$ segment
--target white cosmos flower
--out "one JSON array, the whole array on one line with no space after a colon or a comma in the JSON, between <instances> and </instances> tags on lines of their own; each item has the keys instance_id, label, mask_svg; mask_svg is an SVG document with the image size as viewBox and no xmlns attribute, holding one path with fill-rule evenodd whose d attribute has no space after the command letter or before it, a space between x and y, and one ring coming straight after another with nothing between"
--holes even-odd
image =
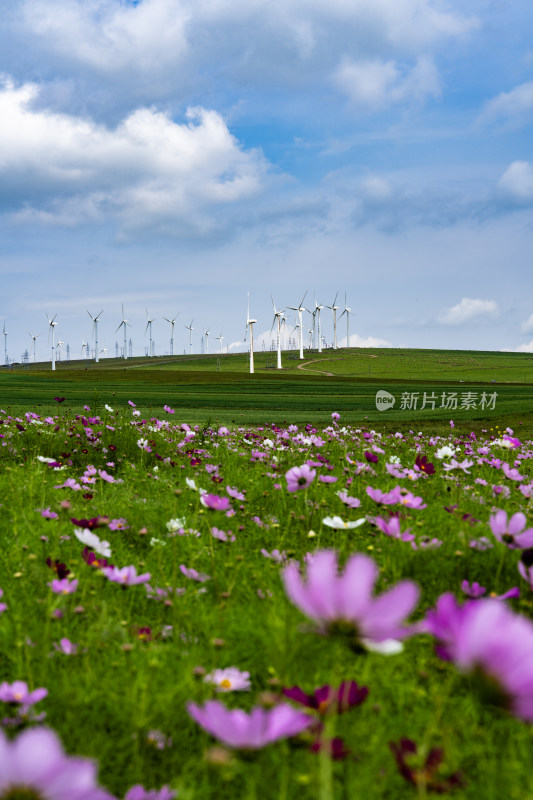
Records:
<instances>
[{"instance_id":1,"label":"white cosmos flower","mask_svg":"<svg viewBox=\"0 0 533 800\"><path fill-rule=\"evenodd\" d=\"M442 459L454 456L455 455L455 451L452 447L448 446L444 446L435 452L435 458Z\"/></svg>"},{"instance_id":2,"label":"white cosmos flower","mask_svg":"<svg viewBox=\"0 0 533 800\"><path fill-rule=\"evenodd\" d=\"M380 642L367 639L362 639L362 643L368 651L375 652L384 655L395 655L403 651L404 647L403 643L401 641L393 639L387 639Z\"/></svg>"},{"instance_id":3,"label":"white cosmos flower","mask_svg":"<svg viewBox=\"0 0 533 800\"><path fill-rule=\"evenodd\" d=\"M113 413L114 413L114 409L108 405L106 404L105 403L105 408L108 412Z\"/></svg>"},{"instance_id":4,"label":"white cosmos flower","mask_svg":"<svg viewBox=\"0 0 533 800\"><path fill-rule=\"evenodd\" d=\"M175 518L170 520L166 523L166 527L169 533L175 532L185 527L186 523L185 518Z\"/></svg>"},{"instance_id":5,"label":"white cosmos flower","mask_svg":"<svg viewBox=\"0 0 533 800\"><path fill-rule=\"evenodd\" d=\"M79 541L92 549L101 556L107 558L111 556L111 549L108 541L101 541L95 533L85 528L74 528L74 534Z\"/></svg>"},{"instance_id":6,"label":"white cosmos flower","mask_svg":"<svg viewBox=\"0 0 533 800\"><path fill-rule=\"evenodd\" d=\"M196 491L197 489L195 482L193 479L187 477L186 476L185 481L187 485L191 490Z\"/></svg>"},{"instance_id":7,"label":"white cosmos flower","mask_svg":"<svg viewBox=\"0 0 533 800\"><path fill-rule=\"evenodd\" d=\"M339 530L345 529L344 530L357 528L361 525L366 522L366 518L361 518L357 520L345 522L341 517L337 516L327 517L322 520L323 524L329 527Z\"/></svg>"}]
</instances>

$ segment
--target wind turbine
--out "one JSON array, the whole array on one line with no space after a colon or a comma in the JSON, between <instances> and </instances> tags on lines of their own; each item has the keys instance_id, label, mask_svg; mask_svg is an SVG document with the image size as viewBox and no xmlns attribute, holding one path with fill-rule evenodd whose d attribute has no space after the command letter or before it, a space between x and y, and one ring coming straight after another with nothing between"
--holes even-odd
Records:
<instances>
[{"instance_id":1,"label":"wind turbine","mask_svg":"<svg viewBox=\"0 0 533 800\"><path fill-rule=\"evenodd\" d=\"M346 313L347 334L346 345L347 348L350 347L349 326L349 315L356 316L352 312L350 307L347 307L346 292L345 293L345 306L343 311L341 314L339 320Z\"/></svg>"},{"instance_id":2,"label":"wind turbine","mask_svg":"<svg viewBox=\"0 0 533 800\"><path fill-rule=\"evenodd\" d=\"M320 313L324 306L318 304L315 298L315 312L313 313L317 315L317 321L318 343L318 352L322 354L322 339L321 334L320 317Z\"/></svg>"},{"instance_id":3,"label":"wind turbine","mask_svg":"<svg viewBox=\"0 0 533 800\"><path fill-rule=\"evenodd\" d=\"M47 313L46 315L48 320L49 326L49 340L50 338L50 333L52 337L52 356L51 369L54 370L56 369L55 360L55 326L59 323L55 322L57 313L51 320Z\"/></svg>"},{"instance_id":4,"label":"wind turbine","mask_svg":"<svg viewBox=\"0 0 533 800\"><path fill-rule=\"evenodd\" d=\"M337 322L336 313L339 308L336 304L336 302L338 295L338 291L332 305L326 307L331 309L333 314L333 319L334 337L333 348L337 350Z\"/></svg>"},{"instance_id":5,"label":"wind turbine","mask_svg":"<svg viewBox=\"0 0 533 800\"><path fill-rule=\"evenodd\" d=\"M36 339L42 334L32 335L28 330L28 333L32 339L33 343L33 358L34 364L36 361Z\"/></svg>"},{"instance_id":6,"label":"wind turbine","mask_svg":"<svg viewBox=\"0 0 533 800\"><path fill-rule=\"evenodd\" d=\"M62 362L62 347L64 343L60 338L58 341L58 346L59 354L58 359L61 364Z\"/></svg>"},{"instance_id":7,"label":"wind turbine","mask_svg":"<svg viewBox=\"0 0 533 800\"><path fill-rule=\"evenodd\" d=\"M205 353L208 354L208 337L210 333L210 331L209 329L204 332L205 338L206 336L205 343Z\"/></svg>"},{"instance_id":8,"label":"wind turbine","mask_svg":"<svg viewBox=\"0 0 533 800\"><path fill-rule=\"evenodd\" d=\"M281 310L277 310L272 295L271 297L274 310L274 315L272 324L271 329L271 333L274 326L277 321L277 369L282 369L281 358L281 326L283 317L283 313Z\"/></svg>"},{"instance_id":9,"label":"wind turbine","mask_svg":"<svg viewBox=\"0 0 533 800\"><path fill-rule=\"evenodd\" d=\"M127 343L126 330L128 325L131 327L130 323L124 318L124 307L122 303L122 319L120 323L115 332L116 333L123 326L124 342L124 346L123 359L127 359L128 355L127 354Z\"/></svg>"},{"instance_id":10,"label":"wind turbine","mask_svg":"<svg viewBox=\"0 0 533 800\"><path fill-rule=\"evenodd\" d=\"M152 357L153 353L152 327L152 323L157 318L151 318L150 319L146 308L146 313L148 321L146 326L145 333L149 328L149 356Z\"/></svg>"},{"instance_id":11,"label":"wind turbine","mask_svg":"<svg viewBox=\"0 0 533 800\"><path fill-rule=\"evenodd\" d=\"M4 342L5 366L7 367L8 366L7 347L7 332L5 328L5 320L4 322L3 330Z\"/></svg>"},{"instance_id":12,"label":"wind turbine","mask_svg":"<svg viewBox=\"0 0 533 800\"><path fill-rule=\"evenodd\" d=\"M247 330L245 336L245 342L248 329L250 333L250 374L254 374L254 362L253 339L253 326L257 321L257 320L250 318L249 305L249 292L248 295L247 318L246 325Z\"/></svg>"},{"instance_id":13,"label":"wind turbine","mask_svg":"<svg viewBox=\"0 0 533 800\"><path fill-rule=\"evenodd\" d=\"M102 309L96 316L92 316L88 310L87 312L93 321L93 334L95 341L95 360L96 364L99 360L98 339L98 324L99 318L103 312Z\"/></svg>"},{"instance_id":14,"label":"wind turbine","mask_svg":"<svg viewBox=\"0 0 533 800\"><path fill-rule=\"evenodd\" d=\"M223 351L222 348L222 341L224 337L223 338L222 331L221 330L221 334L215 338L220 341L220 353L221 355Z\"/></svg>"},{"instance_id":15,"label":"wind turbine","mask_svg":"<svg viewBox=\"0 0 533 800\"><path fill-rule=\"evenodd\" d=\"M179 315L179 311L178 314L171 320L165 317L163 317L171 326L170 352L170 355L172 356L175 354L173 353L174 347L174 329L175 321Z\"/></svg>"},{"instance_id":16,"label":"wind turbine","mask_svg":"<svg viewBox=\"0 0 533 800\"><path fill-rule=\"evenodd\" d=\"M303 348L303 335L302 312L306 310L303 304L307 293L307 289L298 307L288 307L289 309L294 310L298 312L298 323L297 327L299 328L299 345L300 353L299 357L302 361L304 359Z\"/></svg>"},{"instance_id":17,"label":"wind turbine","mask_svg":"<svg viewBox=\"0 0 533 800\"><path fill-rule=\"evenodd\" d=\"M104 358L105 358L108 351L108 348L104 346L104 347L100 352L104 354Z\"/></svg>"},{"instance_id":18,"label":"wind turbine","mask_svg":"<svg viewBox=\"0 0 533 800\"><path fill-rule=\"evenodd\" d=\"M192 326L194 319L193 317L189 326L184 326L188 331L189 329L189 340L190 354L192 354L192 332L194 329Z\"/></svg>"}]
</instances>

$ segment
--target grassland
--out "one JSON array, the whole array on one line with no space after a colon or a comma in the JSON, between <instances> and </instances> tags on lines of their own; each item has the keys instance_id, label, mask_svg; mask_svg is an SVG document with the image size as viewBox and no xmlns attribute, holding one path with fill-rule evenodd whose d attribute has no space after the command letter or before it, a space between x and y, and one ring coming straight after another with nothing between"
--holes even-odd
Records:
<instances>
[{"instance_id":1,"label":"grassland","mask_svg":"<svg viewBox=\"0 0 533 800\"><path fill-rule=\"evenodd\" d=\"M55 409L54 396L64 396L70 409L79 413L88 402L94 410L106 403L123 407L130 399L147 414L158 412L165 403L179 409L180 417L194 423L251 424L291 421L327 424L331 410L337 410L351 424L369 421L384 428L404 420L421 427L451 419L480 427L502 423L533 426L533 354L466 351L351 349L308 354L302 363L294 353L283 353L283 370L274 369L274 355L270 352L256 354L256 374L248 374L247 354L138 358L122 361L107 359L99 362L77 361L59 364L54 373L44 363L0 373L0 405L13 411L34 406L44 413ZM375 399L377 390L386 390L395 397L394 407L385 411L377 410ZM474 407L460 408L467 392L474 394ZM484 392L487 397L495 392L497 396L490 407L480 401ZM457 409L449 398L456 392ZM405 395L418 395L416 404ZM424 394L433 401L424 403Z\"/></svg>"}]
</instances>

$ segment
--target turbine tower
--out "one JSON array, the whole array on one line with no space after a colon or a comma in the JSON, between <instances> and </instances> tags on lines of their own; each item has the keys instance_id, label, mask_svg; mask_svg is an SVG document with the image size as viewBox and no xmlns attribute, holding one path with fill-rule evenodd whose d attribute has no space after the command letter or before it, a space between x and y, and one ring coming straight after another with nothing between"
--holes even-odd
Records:
<instances>
[{"instance_id":1,"label":"turbine tower","mask_svg":"<svg viewBox=\"0 0 533 800\"><path fill-rule=\"evenodd\" d=\"M190 353L192 356L192 332L194 329L192 326L194 319L193 317L189 326L184 326L188 331L189 329L189 345Z\"/></svg>"},{"instance_id":2,"label":"turbine tower","mask_svg":"<svg viewBox=\"0 0 533 800\"><path fill-rule=\"evenodd\" d=\"M174 329L175 321L179 315L179 311L178 313L172 320L165 317L163 317L171 326L170 352L170 355L173 356L174 354Z\"/></svg>"},{"instance_id":3,"label":"turbine tower","mask_svg":"<svg viewBox=\"0 0 533 800\"><path fill-rule=\"evenodd\" d=\"M33 343L33 358L34 364L36 361L36 339L42 334L32 335L28 330L28 333L32 339Z\"/></svg>"},{"instance_id":4,"label":"turbine tower","mask_svg":"<svg viewBox=\"0 0 533 800\"><path fill-rule=\"evenodd\" d=\"M277 321L277 369L282 369L281 358L281 326L283 317L283 313L281 310L277 310L272 295L271 297L274 310L274 316L271 328L271 333Z\"/></svg>"},{"instance_id":5,"label":"turbine tower","mask_svg":"<svg viewBox=\"0 0 533 800\"><path fill-rule=\"evenodd\" d=\"M128 325L132 326L130 324L124 317L124 306L122 303L122 319L120 323L115 332L116 333L123 326L124 341L124 345L123 358L126 359L128 358L127 349L127 338L126 334Z\"/></svg>"},{"instance_id":6,"label":"turbine tower","mask_svg":"<svg viewBox=\"0 0 533 800\"><path fill-rule=\"evenodd\" d=\"M208 339L210 332L210 330L209 329L204 332L205 338L205 354L208 354L209 350L208 349Z\"/></svg>"},{"instance_id":7,"label":"turbine tower","mask_svg":"<svg viewBox=\"0 0 533 800\"><path fill-rule=\"evenodd\" d=\"M59 323L55 322L57 313L51 320L47 313L46 315L48 320L49 326L49 341L50 339L50 334L52 338L52 352L51 369L54 370L56 369L55 358L55 326Z\"/></svg>"},{"instance_id":8,"label":"turbine tower","mask_svg":"<svg viewBox=\"0 0 533 800\"><path fill-rule=\"evenodd\" d=\"M303 305L307 293L307 289L298 307L288 307L289 309L294 310L298 312L298 323L297 327L299 328L299 345L300 353L299 357L302 361L304 359L303 348L303 336L302 313L303 311L307 310Z\"/></svg>"},{"instance_id":9,"label":"turbine tower","mask_svg":"<svg viewBox=\"0 0 533 800\"><path fill-rule=\"evenodd\" d=\"M322 341L320 321L320 313L324 306L318 304L315 298L315 312L314 312L317 316L317 321L318 343L318 352L322 354Z\"/></svg>"},{"instance_id":10,"label":"turbine tower","mask_svg":"<svg viewBox=\"0 0 533 800\"><path fill-rule=\"evenodd\" d=\"M221 331L221 333L216 339L220 341L220 353L221 355L223 351L222 346L222 341L224 337L223 338L222 332L224 331Z\"/></svg>"},{"instance_id":11,"label":"turbine tower","mask_svg":"<svg viewBox=\"0 0 533 800\"><path fill-rule=\"evenodd\" d=\"M333 314L333 323L334 335L333 348L337 350L337 320L336 313L339 308L336 304L336 302L338 295L338 291L332 305L326 307L331 309Z\"/></svg>"},{"instance_id":12,"label":"turbine tower","mask_svg":"<svg viewBox=\"0 0 533 800\"><path fill-rule=\"evenodd\" d=\"M5 364L6 368L8 366L7 347L7 332L5 328L5 320L4 323L3 329L4 343L4 348Z\"/></svg>"},{"instance_id":13,"label":"turbine tower","mask_svg":"<svg viewBox=\"0 0 533 800\"><path fill-rule=\"evenodd\" d=\"M247 318L246 326L247 330L245 336L245 342L248 329L250 333L250 364L249 368L250 374L254 374L254 362L253 339L253 326L257 321L257 320L250 318L249 303L249 292L248 295Z\"/></svg>"},{"instance_id":14,"label":"turbine tower","mask_svg":"<svg viewBox=\"0 0 533 800\"><path fill-rule=\"evenodd\" d=\"M145 333L149 328L149 356L152 357L153 353L152 327L152 323L157 318L151 318L150 319L146 308L147 322Z\"/></svg>"},{"instance_id":15,"label":"turbine tower","mask_svg":"<svg viewBox=\"0 0 533 800\"><path fill-rule=\"evenodd\" d=\"M60 338L58 341L58 349L59 353L58 358L59 362L62 363L62 347L64 343Z\"/></svg>"},{"instance_id":16,"label":"turbine tower","mask_svg":"<svg viewBox=\"0 0 533 800\"><path fill-rule=\"evenodd\" d=\"M345 294L345 304L343 312L341 314L339 320L346 313L347 336L346 343L346 348L350 347L349 324L349 319L350 315L355 316L352 312L350 307L347 306L346 291Z\"/></svg>"},{"instance_id":17,"label":"turbine tower","mask_svg":"<svg viewBox=\"0 0 533 800\"><path fill-rule=\"evenodd\" d=\"M93 321L93 334L95 341L95 361L97 364L99 360L98 337L98 324L99 318L103 312L102 309L96 316L92 316L88 310L87 312Z\"/></svg>"}]
</instances>

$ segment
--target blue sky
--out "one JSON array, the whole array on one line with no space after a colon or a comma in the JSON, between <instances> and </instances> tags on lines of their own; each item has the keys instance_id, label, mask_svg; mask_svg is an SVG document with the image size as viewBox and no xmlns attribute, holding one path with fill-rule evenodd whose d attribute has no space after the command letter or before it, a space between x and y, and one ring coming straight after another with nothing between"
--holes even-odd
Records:
<instances>
[{"instance_id":1,"label":"blue sky","mask_svg":"<svg viewBox=\"0 0 533 800\"><path fill-rule=\"evenodd\" d=\"M136 355L145 353L146 310L154 318L153 336L158 354L169 351L170 326L161 318L178 316L174 352L189 350L187 326L194 316L193 347L199 353L202 334L210 329L209 350L222 330L224 348L243 349L247 291L256 325L256 342L271 342L272 294L277 306L297 305L307 289L306 304L331 304L337 292L351 306L350 345L360 346L428 347L533 351L533 40L533 5L528 1L448 0L18 0L12 0L0 19L0 318L6 324L8 357L18 361L36 333L38 358L48 356L46 312L57 315L57 333L76 357L91 334L90 313L102 310L99 344L114 353L123 302ZM331 311L322 311L325 339L332 342ZM339 328L340 344L345 343L346 328Z\"/></svg>"}]
</instances>

